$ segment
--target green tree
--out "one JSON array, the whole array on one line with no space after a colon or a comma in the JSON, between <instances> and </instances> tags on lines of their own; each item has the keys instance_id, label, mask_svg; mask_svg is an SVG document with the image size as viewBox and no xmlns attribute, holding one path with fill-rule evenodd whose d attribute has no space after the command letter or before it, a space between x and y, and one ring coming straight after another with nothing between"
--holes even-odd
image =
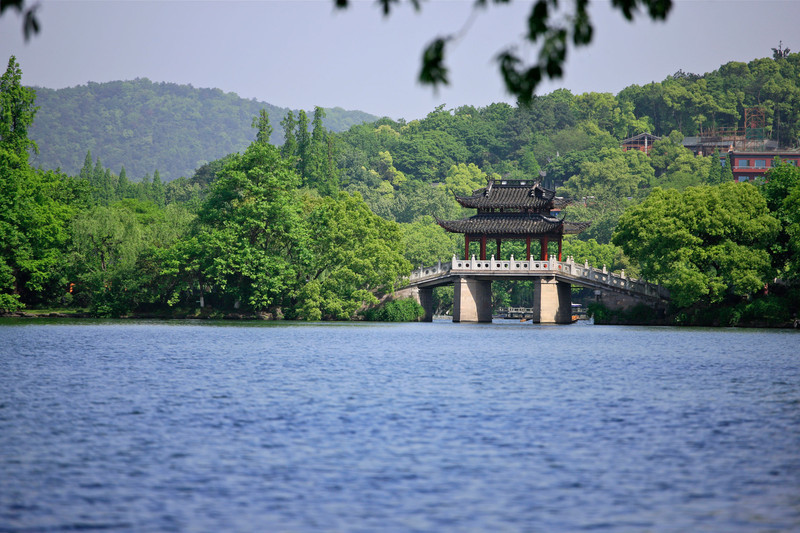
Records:
<instances>
[{"instance_id":1,"label":"green tree","mask_svg":"<svg viewBox=\"0 0 800 533\"><path fill-rule=\"evenodd\" d=\"M89 305L96 316L120 316L129 310L120 297L123 290L119 285L119 279L133 277L132 271L139 255L145 248L144 230L133 212L123 206L95 206L90 210L84 211L73 219L70 230L72 236L66 274L69 282L75 285L73 295L78 305Z\"/></svg>"},{"instance_id":2,"label":"green tree","mask_svg":"<svg viewBox=\"0 0 800 533\"><path fill-rule=\"evenodd\" d=\"M599 155L597 150L574 150L562 155L560 154L545 166L545 170L547 181L551 184L553 188L560 186L570 178L575 175L579 174L581 166L584 162L590 161L599 162Z\"/></svg>"},{"instance_id":3,"label":"green tree","mask_svg":"<svg viewBox=\"0 0 800 533\"><path fill-rule=\"evenodd\" d=\"M730 155L727 155L724 160L724 165L722 170L721 183L727 183L734 181L732 170L732 161Z\"/></svg>"},{"instance_id":4,"label":"green tree","mask_svg":"<svg viewBox=\"0 0 800 533\"><path fill-rule=\"evenodd\" d=\"M197 184L202 189L206 188L215 180L226 164L234 155L228 155L226 157L201 165L194 173L190 181L193 184Z\"/></svg>"},{"instance_id":5,"label":"green tree","mask_svg":"<svg viewBox=\"0 0 800 533\"><path fill-rule=\"evenodd\" d=\"M474 214L460 207L444 187L416 180L408 180L395 195L395 202L391 209L397 222L412 222L422 216L434 215L444 219L451 219Z\"/></svg>"},{"instance_id":6,"label":"green tree","mask_svg":"<svg viewBox=\"0 0 800 533\"><path fill-rule=\"evenodd\" d=\"M684 189L689 186L695 186L707 182L712 162L711 157L695 156L692 152L687 149L680 147L673 160L669 162L667 167L664 173L657 177L653 176L650 181L651 186L659 186L663 188L674 188L680 190Z\"/></svg>"},{"instance_id":7,"label":"green tree","mask_svg":"<svg viewBox=\"0 0 800 533\"><path fill-rule=\"evenodd\" d=\"M771 168L767 173L765 182L758 187L764 197L769 210L780 222L781 230L770 245L774 263L779 273L783 273L787 265L797 264L796 246L790 242L796 238L796 231L789 228L796 228L798 220L797 204L795 199L791 199L800 187L800 168L790 164L784 163Z\"/></svg>"},{"instance_id":8,"label":"green tree","mask_svg":"<svg viewBox=\"0 0 800 533\"><path fill-rule=\"evenodd\" d=\"M281 155L292 162L297 156L298 151L297 140L295 132L297 127L293 112L289 109L281 123L284 134L284 142L281 148Z\"/></svg>"},{"instance_id":9,"label":"green tree","mask_svg":"<svg viewBox=\"0 0 800 533\"><path fill-rule=\"evenodd\" d=\"M251 126L257 130L256 138L256 142L269 143L273 129L270 123L268 114L266 109L260 109L258 116L254 117Z\"/></svg>"},{"instance_id":10,"label":"green tree","mask_svg":"<svg viewBox=\"0 0 800 533\"><path fill-rule=\"evenodd\" d=\"M90 183L92 187L96 201L104 205L107 205L109 200L107 196L107 191L104 185L104 178L105 170L99 157L98 156L91 174Z\"/></svg>"},{"instance_id":11,"label":"green tree","mask_svg":"<svg viewBox=\"0 0 800 533\"><path fill-rule=\"evenodd\" d=\"M21 302L34 302L44 297L54 280L61 261L63 247L67 237L65 224L72 211L60 198L64 195L65 187L61 176L51 172L36 172L28 164L29 151L36 146L27 137L28 129L32 123L36 112L34 91L21 85L21 69L12 55L7 69L0 79L0 309L10 310L18 307Z\"/></svg>"},{"instance_id":12,"label":"green tree","mask_svg":"<svg viewBox=\"0 0 800 533\"><path fill-rule=\"evenodd\" d=\"M150 186L150 193L149 197L151 201L160 207L164 207L166 202L165 195L165 191L164 186L161 180L159 171L157 169L154 173L152 182Z\"/></svg>"},{"instance_id":13,"label":"green tree","mask_svg":"<svg viewBox=\"0 0 800 533\"><path fill-rule=\"evenodd\" d=\"M718 149L716 149L710 159L709 170L705 182L710 185L715 185L723 183L726 181L723 171L723 167L720 154Z\"/></svg>"},{"instance_id":14,"label":"green tree","mask_svg":"<svg viewBox=\"0 0 800 533\"><path fill-rule=\"evenodd\" d=\"M431 215L423 216L412 222L401 225L403 235L404 257L414 266L432 266L439 261L448 262L457 252L457 237L453 234L448 233L437 224Z\"/></svg>"},{"instance_id":15,"label":"green tree","mask_svg":"<svg viewBox=\"0 0 800 533\"><path fill-rule=\"evenodd\" d=\"M212 185L199 214L200 225L197 237L201 251L200 263L204 279L211 285L219 301L234 307L242 304L256 311L270 310L281 306L285 296L295 290L300 279L299 268L307 249L307 236L302 220L301 206L296 191L300 179L274 146L255 142L243 154L232 157Z\"/></svg>"},{"instance_id":16,"label":"green tree","mask_svg":"<svg viewBox=\"0 0 800 533\"><path fill-rule=\"evenodd\" d=\"M615 245L621 246L625 254L638 262L644 279L662 283L671 293L672 302L679 307L686 307L696 304L707 305L720 302L727 296L746 296L764 287L773 272L768 247L778 233L779 223L766 211L767 203L754 187L749 184L726 183L718 186L689 187L683 191L655 189L643 203L626 211L620 219L612 240Z\"/></svg>"},{"instance_id":17,"label":"green tree","mask_svg":"<svg viewBox=\"0 0 800 533\"><path fill-rule=\"evenodd\" d=\"M116 195L117 199L123 199L129 197L130 193L130 183L127 177L127 175L124 165L120 170L117 181L117 193Z\"/></svg>"},{"instance_id":18,"label":"green tree","mask_svg":"<svg viewBox=\"0 0 800 533\"><path fill-rule=\"evenodd\" d=\"M7 69L0 78L0 146L16 154L27 162L27 155L29 150L36 150L36 144L28 138L28 131L32 124L38 108L34 105L36 98L36 93L31 89L24 87L21 83L22 72L13 54L9 59Z\"/></svg>"},{"instance_id":19,"label":"green tree","mask_svg":"<svg viewBox=\"0 0 800 533\"><path fill-rule=\"evenodd\" d=\"M53 285L58 279L63 253L68 237L66 225L74 210L59 199L63 186L63 177L52 172L38 173L0 146L0 292L12 295L1 299L36 303L59 291Z\"/></svg>"},{"instance_id":20,"label":"green tree","mask_svg":"<svg viewBox=\"0 0 800 533\"><path fill-rule=\"evenodd\" d=\"M410 272L410 264L403 258L400 226L394 222L384 220L372 213L359 195L340 193L336 198L307 196L305 209L311 233L309 261L304 265L302 271L306 280L297 294L296 312L298 317L309 320L330 319L346 320L354 317L357 311L365 305L378 303L377 293L393 292L395 283Z\"/></svg>"},{"instance_id":21,"label":"green tree","mask_svg":"<svg viewBox=\"0 0 800 533\"><path fill-rule=\"evenodd\" d=\"M406 183L407 179L404 173L400 172L395 168L393 159L391 153L387 151L381 151L378 155L378 160L375 165L375 170L370 170L370 173L373 174L376 179L391 184L394 188L398 189Z\"/></svg>"},{"instance_id":22,"label":"green tree","mask_svg":"<svg viewBox=\"0 0 800 533\"><path fill-rule=\"evenodd\" d=\"M136 190L135 199L142 201L152 201L152 178L149 174L145 174L137 185Z\"/></svg>"},{"instance_id":23,"label":"green tree","mask_svg":"<svg viewBox=\"0 0 800 533\"><path fill-rule=\"evenodd\" d=\"M199 206L200 195L201 191L200 186L183 177L168 182L165 186L165 200L167 205L175 203L188 204L193 209Z\"/></svg>"},{"instance_id":24,"label":"green tree","mask_svg":"<svg viewBox=\"0 0 800 533\"><path fill-rule=\"evenodd\" d=\"M800 278L800 184L796 184L790 190L788 195L784 201L781 212L787 215L781 220L782 224L782 231L787 235L786 243L785 276L796 283Z\"/></svg>"},{"instance_id":25,"label":"green tree","mask_svg":"<svg viewBox=\"0 0 800 533\"><path fill-rule=\"evenodd\" d=\"M409 322L417 320L424 316L425 312L423 307L413 299L407 297L406 299L394 300L389 301L380 307L366 310L364 314L366 320L373 321L396 322Z\"/></svg>"},{"instance_id":26,"label":"green tree","mask_svg":"<svg viewBox=\"0 0 800 533\"><path fill-rule=\"evenodd\" d=\"M143 230L134 213L124 207L115 207L97 206L92 209L79 214L72 222L71 226L73 250L76 255L75 263L92 273L104 273L121 265L132 266L143 247Z\"/></svg>"},{"instance_id":27,"label":"green tree","mask_svg":"<svg viewBox=\"0 0 800 533\"><path fill-rule=\"evenodd\" d=\"M427 182L437 182L443 180L447 171L455 164L466 163L470 156L470 152L462 142L452 134L446 131L438 130L424 130L416 131L410 127L408 133L401 136L395 152L393 152L394 162L398 169L407 176Z\"/></svg>"},{"instance_id":28,"label":"green tree","mask_svg":"<svg viewBox=\"0 0 800 533\"><path fill-rule=\"evenodd\" d=\"M600 150L599 161L585 161L581 164L579 173L571 177L564 185L563 191L572 197L578 199L590 196L599 201L612 202L627 198L636 196L639 190L648 185L654 174L647 156L637 150L623 152L620 148L607 149Z\"/></svg>"},{"instance_id":29,"label":"green tree","mask_svg":"<svg viewBox=\"0 0 800 533\"><path fill-rule=\"evenodd\" d=\"M90 150L87 150L83 165L79 173L79 177L85 180L91 184L93 179L93 171L94 165L92 156Z\"/></svg>"},{"instance_id":30,"label":"green tree","mask_svg":"<svg viewBox=\"0 0 800 533\"><path fill-rule=\"evenodd\" d=\"M333 147L333 140L322 123L326 113L321 107L315 107L310 144L307 151L306 172L304 183L314 188L321 194L330 196L336 194L339 188L338 170L335 165L335 157Z\"/></svg>"},{"instance_id":31,"label":"green tree","mask_svg":"<svg viewBox=\"0 0 800 533\"><path fill-rule=\"evenodd\" d=\"M471 196L473 191L487 185L487 175L479 168L473 164L464 164L460 164L451 166L447 173L445 180L445 188L448 194L462 196Z\"/></svg>"},{"instance_id":32,"label":"green tree","mask_svg":"<svg viewBox=\"0 0 800 533\"><path fill-rule=\"evenodd\" d=\"M627 276L637 276L637 270L629 258L625 256L621 247L610 244L604 244L598 243L595 239L581 240L574 238L566 238L563 243L563 257L571 256L576 263L587 263L591 266L597 268L606 267L609 271L618 272L625 270Z\"/></svg>"},{"instance_id":33,"label":"green tree","mask_svg":"<svg viewBox=\"0 0 800 533\"><path fill-rule=\"evenodd\" d=\"M297 138L297 170L303 182L307 179L310 154L311 150L311 139L308 128L308 118L304 110L300 110L298 114L296 140Z\"/></svg>"},{"instance_id":34,"label":"green tree","mask_svg":"<svg viewBox=\"0 0 800 533\"><path fill-rule=\"evenodd\" d=\"M526 177L530 179L538 180L540 177L541 168L533 151L528 151L523 156L520 162L520 168Z\"/></svg>"}]
</instances>

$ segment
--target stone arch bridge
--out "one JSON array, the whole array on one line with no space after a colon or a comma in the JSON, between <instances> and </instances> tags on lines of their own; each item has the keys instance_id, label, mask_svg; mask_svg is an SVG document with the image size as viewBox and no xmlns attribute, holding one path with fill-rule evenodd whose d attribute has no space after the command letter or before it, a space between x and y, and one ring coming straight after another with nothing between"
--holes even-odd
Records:
<instances>
[{"instance_id":1,"label":"stone arch bridge","mask_svg":"<svg viewBox=\"0 0 800 533\"><path fill-rule=\"evenodd\" d=\"M425 308L425 321L433 321L432 291L435 287L454 284L454 299L453 322L492 322L492 281L513 279L534 281L535 286L533 307L534 311L533 323L563 324L572 322L571 288L573 284L593 289L600 300L609 308L623 308L642 303L657 308L664 308L669 298L668 292L661 286L619 274L607 272L605 267L596 269L586 264L578 264L569 256L566 261L559 261L556 256L535 260L531 257L523 260L511 258L507 260L492 259L458 259L454 256L450 263L439 263L435 266L420 268L412 272L406 281L405 286L396 292L396 297L412 297Z\"/></svg>"}]
</instances>

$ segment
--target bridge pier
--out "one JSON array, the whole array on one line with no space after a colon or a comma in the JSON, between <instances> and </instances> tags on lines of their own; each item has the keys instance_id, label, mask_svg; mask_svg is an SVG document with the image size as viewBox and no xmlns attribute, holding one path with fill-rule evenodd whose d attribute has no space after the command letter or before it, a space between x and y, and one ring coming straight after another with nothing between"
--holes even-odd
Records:
<instances>
[{"instance_id":1,"label":"bridge pier","mask_svg":"<svg viewBox=\"0 0 800 533\"><path fill-rule=\"evenodd\" d=\"M415 293L415 298L419 304L424 308L425 315L419 320L425 322L433 322L433 288L418 288L416 295Z\"/></svg>"},{"instance_id":2,"label":"bridge pier","mask_svg":"<svg viewBox=\"0 0 800 533\"><path fill-rule=\"evenodd\" d=\"M567 324L572 322L571 295L571 284L559 281L553 277L545 278L541 277L534 279L534 300L533 304L534 314L532 321L535 323L552 324Z\"/></svg>"},{"instance_id":3,"label":"bridge pier","mask_svg":"<svg viewBox=\"0 0 800 533\"><path fill-rule=\"evenodd\" d=\"M411 298L423 307L424 311L424 315L418 320L424 322L433 322L433 288L427 287L412 286L395 291L394 296L395 299Z\"/></svg>"},{"instance_id":4,"label":"bridge pier","mask_svg":"<svg viewBox=\"0 0 800 533\"><path fill-rule=\"evenodd\" d=\"M453 318L453 322L492 322L492 304L491 281L479 280L463 277L459 277L454 282Z\"/></svg>"}]
</instances>

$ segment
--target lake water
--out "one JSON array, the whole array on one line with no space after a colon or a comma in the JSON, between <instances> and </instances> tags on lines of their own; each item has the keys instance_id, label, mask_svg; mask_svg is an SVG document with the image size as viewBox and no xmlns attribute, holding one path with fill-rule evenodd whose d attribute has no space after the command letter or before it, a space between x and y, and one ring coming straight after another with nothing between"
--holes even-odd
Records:
<instances>
[{"instance_id":1,"label":"lake water","mask_svg":"<svg viewBox=\"0 0 800 533\"><path fill-rule=\"evenodd\" d=\"M548 327L528 323L460 324L312 324L18 320L0 319L0 531L66 531L98 529L116 531L634 531L681 532L800 531L800 334L793 331L619 327L582 324Z\"/></svg>"}]
</instances>

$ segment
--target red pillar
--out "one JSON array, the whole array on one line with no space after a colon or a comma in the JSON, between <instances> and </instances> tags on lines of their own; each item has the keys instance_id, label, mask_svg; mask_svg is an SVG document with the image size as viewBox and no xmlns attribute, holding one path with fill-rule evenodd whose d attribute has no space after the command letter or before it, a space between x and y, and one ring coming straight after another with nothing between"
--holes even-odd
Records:
<instances>
[{"instance_id":1,"label":"red pillar","mask_svg":"<svg viewBox=\"0 0 800 533\"><path fill-rule=\"evenodd\" d=\"M498 260L500 259L501 253L501 241L502 240L498 239L496 241L496 254L495 258Z\"/></svg>"},{"instance_id":2,"label":"red pillar","mask_svg":"<svg viewBox=\"0 0 800 533\"><path fill-rule=\"evenodd\" d=\"M464 258L465 260L469 260L469 250L470 240L469 235L465 234L465 251Z\"/></svg>"},{"instance_id":3,"label":"red pillar","mask_svg":"<svg viewBox=\"0 0 800 533\"><path fill-rule=\"evenodd\" d=\"M482 234L480 244L480 259L485 261L486 257L486 236Z\"/></svg>"},{"instance_id":4,"label":"red pillar","mask_svg":"<svg viewBox=\"0 0 800 533\"><path fill-rule=\"evenodd\" d=\"M531 237L527 235L526 240L526 255L525 259L526 261L530 259L531 253Z\"/></svg>"},{"instance_id":5,"label":"red pillar","mask_svg":"<svg viewBox=\"0 0 800 533\"><path fill-rule=\"evenodd\" d=\"M562 261L562 241L563 237L561 236L559 236L558 245L558 260L559 262Z\"/></svg>"},{"instance_id":6,"label":"red pillar","mask_svg":"<svg viewBox=\"0 0 800 533\"><path fill-rule=\"evenodd\" d=\"M548 258L548 244L549 244L547 235L542 238L541 255L541 260L547 260Z\"/></svg>"}]
</instances>

